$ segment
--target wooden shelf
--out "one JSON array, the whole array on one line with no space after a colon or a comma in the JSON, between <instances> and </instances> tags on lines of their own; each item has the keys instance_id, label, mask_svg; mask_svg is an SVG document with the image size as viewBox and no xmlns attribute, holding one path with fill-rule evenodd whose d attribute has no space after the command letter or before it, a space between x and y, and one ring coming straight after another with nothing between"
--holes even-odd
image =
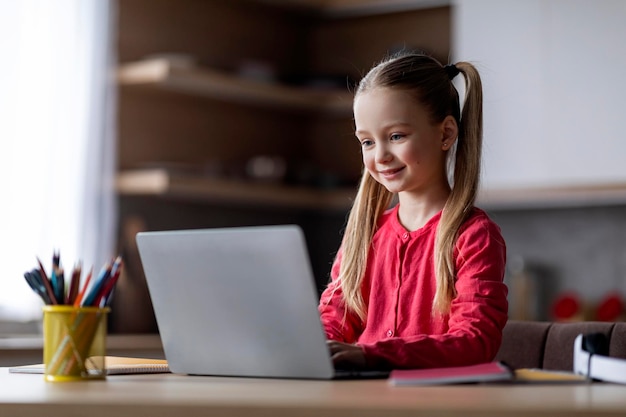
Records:
<instances>
[{"instance_id":1,"label":"wooden shelf","mask_svg":"<svg viewBox=\"0 0 626 417\"><path fill-rule=\"evenodd\" d=\"M165 58L155 58L121 65L117 73L118 83L123 86L144 86L185 93L217 99L288 109L296 109L342 115L347 115L351 114L352 94L347 91L301 88L273 83L250 80L207 68L184 64Z\"/></svg>"},{"instance_id":2,"label":"wooden shelf","mask_svg":"<svg viewBox=\"0 0 626 417\"><path fill-rule=\"evenodd\" d=\"M325 16L332 17L346 17L376 15L399 12L404 11L437 7L450 6L452 2L451 0L255 0L261 3L266 3L285 7L300 8L315 11Z\"/></svg>"},{"instance_id":3,"label":"wooden shelf","mask_svg":"<svg viewBox=\"0 0 626 417\"><path fill-rule=\"evenodd\" d=\"M120 195L136 196L155 196L187 200L213 202L242 205L268 206L329 211L344 211L349 209L357 188L348 188L324 190L304 187L286 186L280 184L216 178L185 174L175 174L163 169L156 169L129 170L118 174L116 185L117 190Z\"/></svg>"},{"instance_id":4,"label":"wooden shelf","mask_svg":"<svg viewBox=\"0 0 626 417\"><path fill-rule=\"evenodd\" d=\"M614 205L626 205L626 184L622 183L604 184L581 186L563 186L509 189L485 189L478 195L477 205L483 208L491 210L513 210L532 209L588 207Z\"/></svg>"}]
</instances>

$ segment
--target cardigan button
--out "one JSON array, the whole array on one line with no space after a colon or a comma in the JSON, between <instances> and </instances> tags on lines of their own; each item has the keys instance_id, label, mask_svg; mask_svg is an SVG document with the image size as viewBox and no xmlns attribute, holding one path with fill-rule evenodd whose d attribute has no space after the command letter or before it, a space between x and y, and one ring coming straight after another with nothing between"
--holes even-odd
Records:
<instances>
[{"instance_id":1,"label":"cardigan button","mask_svg":"<svg viewBox=\"0 0 626 417\"><path fill-rule=\"evenodd\" d=\"M409 238L409 234L410 233L406 232L402 235L402 238L406 240L407 239Z\"/></svg>"},{"instance_id":2,"label":"cardigan button","mask_svg":"<svg viewBox=\"0 0 626 417\"><path fill-rule=\"evenodd\" d=\"M392 335L394 334L393 330L388 330L386 334L388 337L394 336Z\"/></svg>"}]
</instances>

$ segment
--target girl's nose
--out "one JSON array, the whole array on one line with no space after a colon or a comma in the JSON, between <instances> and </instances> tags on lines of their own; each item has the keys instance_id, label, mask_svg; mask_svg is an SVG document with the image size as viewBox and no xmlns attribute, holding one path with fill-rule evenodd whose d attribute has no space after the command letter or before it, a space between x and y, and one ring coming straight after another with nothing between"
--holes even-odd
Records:
<instances>
[{"instance_id":1,"label":"girl's nose","mask_svg":"<svg viewBox=\"0 0 626 417\"><path fill-rule=\"evenodd\" d=\"M391 160L393 156L392 155L389 151L388 147L384 145L381 145L377 146L375 158L376 158L376 162L380 163L384 163L389 161Z\"/></svg>"}]
</instances>

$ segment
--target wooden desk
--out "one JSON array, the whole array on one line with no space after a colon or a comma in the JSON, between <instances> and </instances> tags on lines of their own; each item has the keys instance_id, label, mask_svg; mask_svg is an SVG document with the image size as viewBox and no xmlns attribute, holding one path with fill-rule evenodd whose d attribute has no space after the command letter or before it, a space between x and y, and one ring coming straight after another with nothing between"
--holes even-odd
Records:
<instances>
[{"instance_id":1,"label":"wooden desk","mask_svg":"<svg viewBox=\"0 0 626 417\"><path fill-rule=\"evenodd\" d=\"M559 386L539 385L468 385L436 387L390 387L385 380L359 381L315 381L195 377L169 374L113 376L104 381L57 383L46 383L41 375L9 374L7 368L0 368L0 416L36 417L77 416L103 417L148 416L154 417L243 416L283 417L288 416L310 417L338 416L342 417L451 416L475 417L504 416L546 416L550 417L595 416L623 416L626 412L626 386L603 384Z\"/></svg>"}]
</instances>

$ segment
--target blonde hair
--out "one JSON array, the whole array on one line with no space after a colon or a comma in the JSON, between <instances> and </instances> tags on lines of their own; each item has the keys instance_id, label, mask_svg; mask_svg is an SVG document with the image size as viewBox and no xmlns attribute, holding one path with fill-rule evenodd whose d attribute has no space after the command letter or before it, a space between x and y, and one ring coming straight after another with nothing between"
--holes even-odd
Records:
<instances>
[{"instance_id":1,"label":"blonde hair","mask_svg":"<svg viewBox=\"0 0 626 417\"><path fill-rule=\"evenodd\" d=\"M411 92L418 101L428 109L432 123L442 122L449 114L454 117L459 127L459 131L454 159L451 191L443 209L436 234L435 257L436 291L433 302L433 310L442 314L449 312L451 301L456 294L455 286L456 270L454 256L455 245L460 227L469 215L474 205L479 183L482 146L482 86L479 74L473 65L467 62L460 62L453 66L444 67L433 58L422 54L404 54L384 61L370 70L357 86L356 95L377 87L397 88ZM369 249L380 218L391 202L394 195L373 179L365 169L348 219L342 242L342 257L338 279L347 309L355 313L364 322L368 311L361 292L361 285L366 268ZM458 93L451 80L458 72L462 74L466 84L464 105L461 114Z\"/></svg>"}]
</instances>

